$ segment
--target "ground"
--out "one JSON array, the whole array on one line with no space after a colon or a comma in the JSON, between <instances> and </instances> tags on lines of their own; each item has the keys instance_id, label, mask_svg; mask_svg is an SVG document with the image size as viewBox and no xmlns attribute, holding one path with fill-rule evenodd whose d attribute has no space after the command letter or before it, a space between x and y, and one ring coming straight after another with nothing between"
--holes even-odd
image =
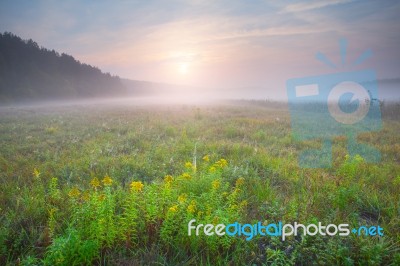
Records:
<instances>
[{"instance_id":1,"label":"ground","mask_svg":"<svg viewBox=\"0 0 400 266\"><path fill-rule=\"evenodd\" d=\"M44 265L94 265L184 264L238 265L242 264L305 265L314 264L333 265L398 265L400 244L400 124L397 105L383 110L383 129L378 132L363 133L358 139L379 149L383 159L377 164L367 163L360 156L348 157L345 138L339 136L333 140L333 166L325 169L306 169L298 167L297 156L305 147L318 147L318 141L298 142L292 137L289 113L286 104L258 101L238 101L214 104L136 105L132 104L68 104L60 106L25 106L0 108L0 220L0 264ZM283 241L278 237L255 237L247 242L244 237L187 236L187 222L194 218L199 222L218 224L238 221L242 223L300 222L305 224L316 223L347 223L353 226L380 226L384 228L384 236L292 236Z\"/></svg>"}]
</instances>

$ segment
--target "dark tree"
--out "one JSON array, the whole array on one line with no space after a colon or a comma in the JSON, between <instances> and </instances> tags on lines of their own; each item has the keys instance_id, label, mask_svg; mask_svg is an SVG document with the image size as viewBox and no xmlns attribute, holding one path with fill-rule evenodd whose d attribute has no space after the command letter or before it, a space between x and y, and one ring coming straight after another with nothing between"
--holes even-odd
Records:
<instances>
[{"instance_id":1,"label":"dark tree","mask_svg":"<svg viewBox=\"0 0 400 266\"><path fill-rule=\"evenodd\" d=\"M0 34L0 102L12 102L24 100L65 99L71 99L92 97L115 96L119 96L128 92L119 77L103 73L98 68L85 64L80 63L71 56L63 53L61 55L55 51L40 47L37 43L32 40L23 40L9 32Z\"/></svg>"}]
</instances>

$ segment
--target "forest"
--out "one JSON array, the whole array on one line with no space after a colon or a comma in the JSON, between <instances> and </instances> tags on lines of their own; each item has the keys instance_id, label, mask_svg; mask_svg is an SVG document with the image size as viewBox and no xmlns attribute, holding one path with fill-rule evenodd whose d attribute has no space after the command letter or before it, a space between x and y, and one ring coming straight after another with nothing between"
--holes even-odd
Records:
<instances>
[{"instance_id":1,"label":"forest","mask_svg":"<svg viewBox=\"0 0 400 266\"><path fill-rule=\"evenodd\" d=\"M32 39L24 40L17 36L8 32L0 34L0 103L5 103L36 100L71 99L122 95L126 93L127 89L118 76L113 76L109 73L103 73L99 68L86 64L80 62L70 55L41 47Z\"/></svg>"}]
</instances>

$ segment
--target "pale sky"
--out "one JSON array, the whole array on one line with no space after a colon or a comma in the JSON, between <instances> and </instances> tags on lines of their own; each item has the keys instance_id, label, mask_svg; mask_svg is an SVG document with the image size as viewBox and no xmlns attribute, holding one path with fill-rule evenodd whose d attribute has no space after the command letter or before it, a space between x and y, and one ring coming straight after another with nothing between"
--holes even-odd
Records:
<instances>
[{"instance_id":1,"label":"pale sky","mask_svg":"<svg viewBox=\"0 0 400 266\"><path fill-rule=\"evenodd\" d=\"M285 89L285 81L290 78L316 75L345 70L375 69L379 79L400 78L400 1L359 1L343 0L294 2L290 1L263 1L259 0L241 1L226 0L218 1L182 0L168 1L164 0L128 1L1 1L0 3L0 32L9 31L25 39L32 39L44 47L69 54L82 62L96 66L104 71L126 78L212 88L248 87L273 88L279 93ZM347 65L341 68L338 42L340 38L348 39L348 52ZM360 66L354 67L350 64L367 49L371 49L374 55ZM334 70L315 59L316 52L322 52L340 68Z\"/></svg>"}]
</instances>

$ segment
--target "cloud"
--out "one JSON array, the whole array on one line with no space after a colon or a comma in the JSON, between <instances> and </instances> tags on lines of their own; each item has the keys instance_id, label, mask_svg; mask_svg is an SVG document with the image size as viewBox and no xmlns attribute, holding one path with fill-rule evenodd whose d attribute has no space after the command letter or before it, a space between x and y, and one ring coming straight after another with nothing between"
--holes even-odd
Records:
<instances>
[{"instance_id":1,"label":"cloud","mask_svg":"<svg viewBox=\"0 0 400 266\"><path fill-rule=\"evenodd\" d=\"M306 2L288 5L282 9L283 10L279 13L293 13L307 11L318 9L330 6L343 4L351 2L353 2L353 0L329 0L327 1L317 1L305 3Z\"/></svg>"}]
</instances>

